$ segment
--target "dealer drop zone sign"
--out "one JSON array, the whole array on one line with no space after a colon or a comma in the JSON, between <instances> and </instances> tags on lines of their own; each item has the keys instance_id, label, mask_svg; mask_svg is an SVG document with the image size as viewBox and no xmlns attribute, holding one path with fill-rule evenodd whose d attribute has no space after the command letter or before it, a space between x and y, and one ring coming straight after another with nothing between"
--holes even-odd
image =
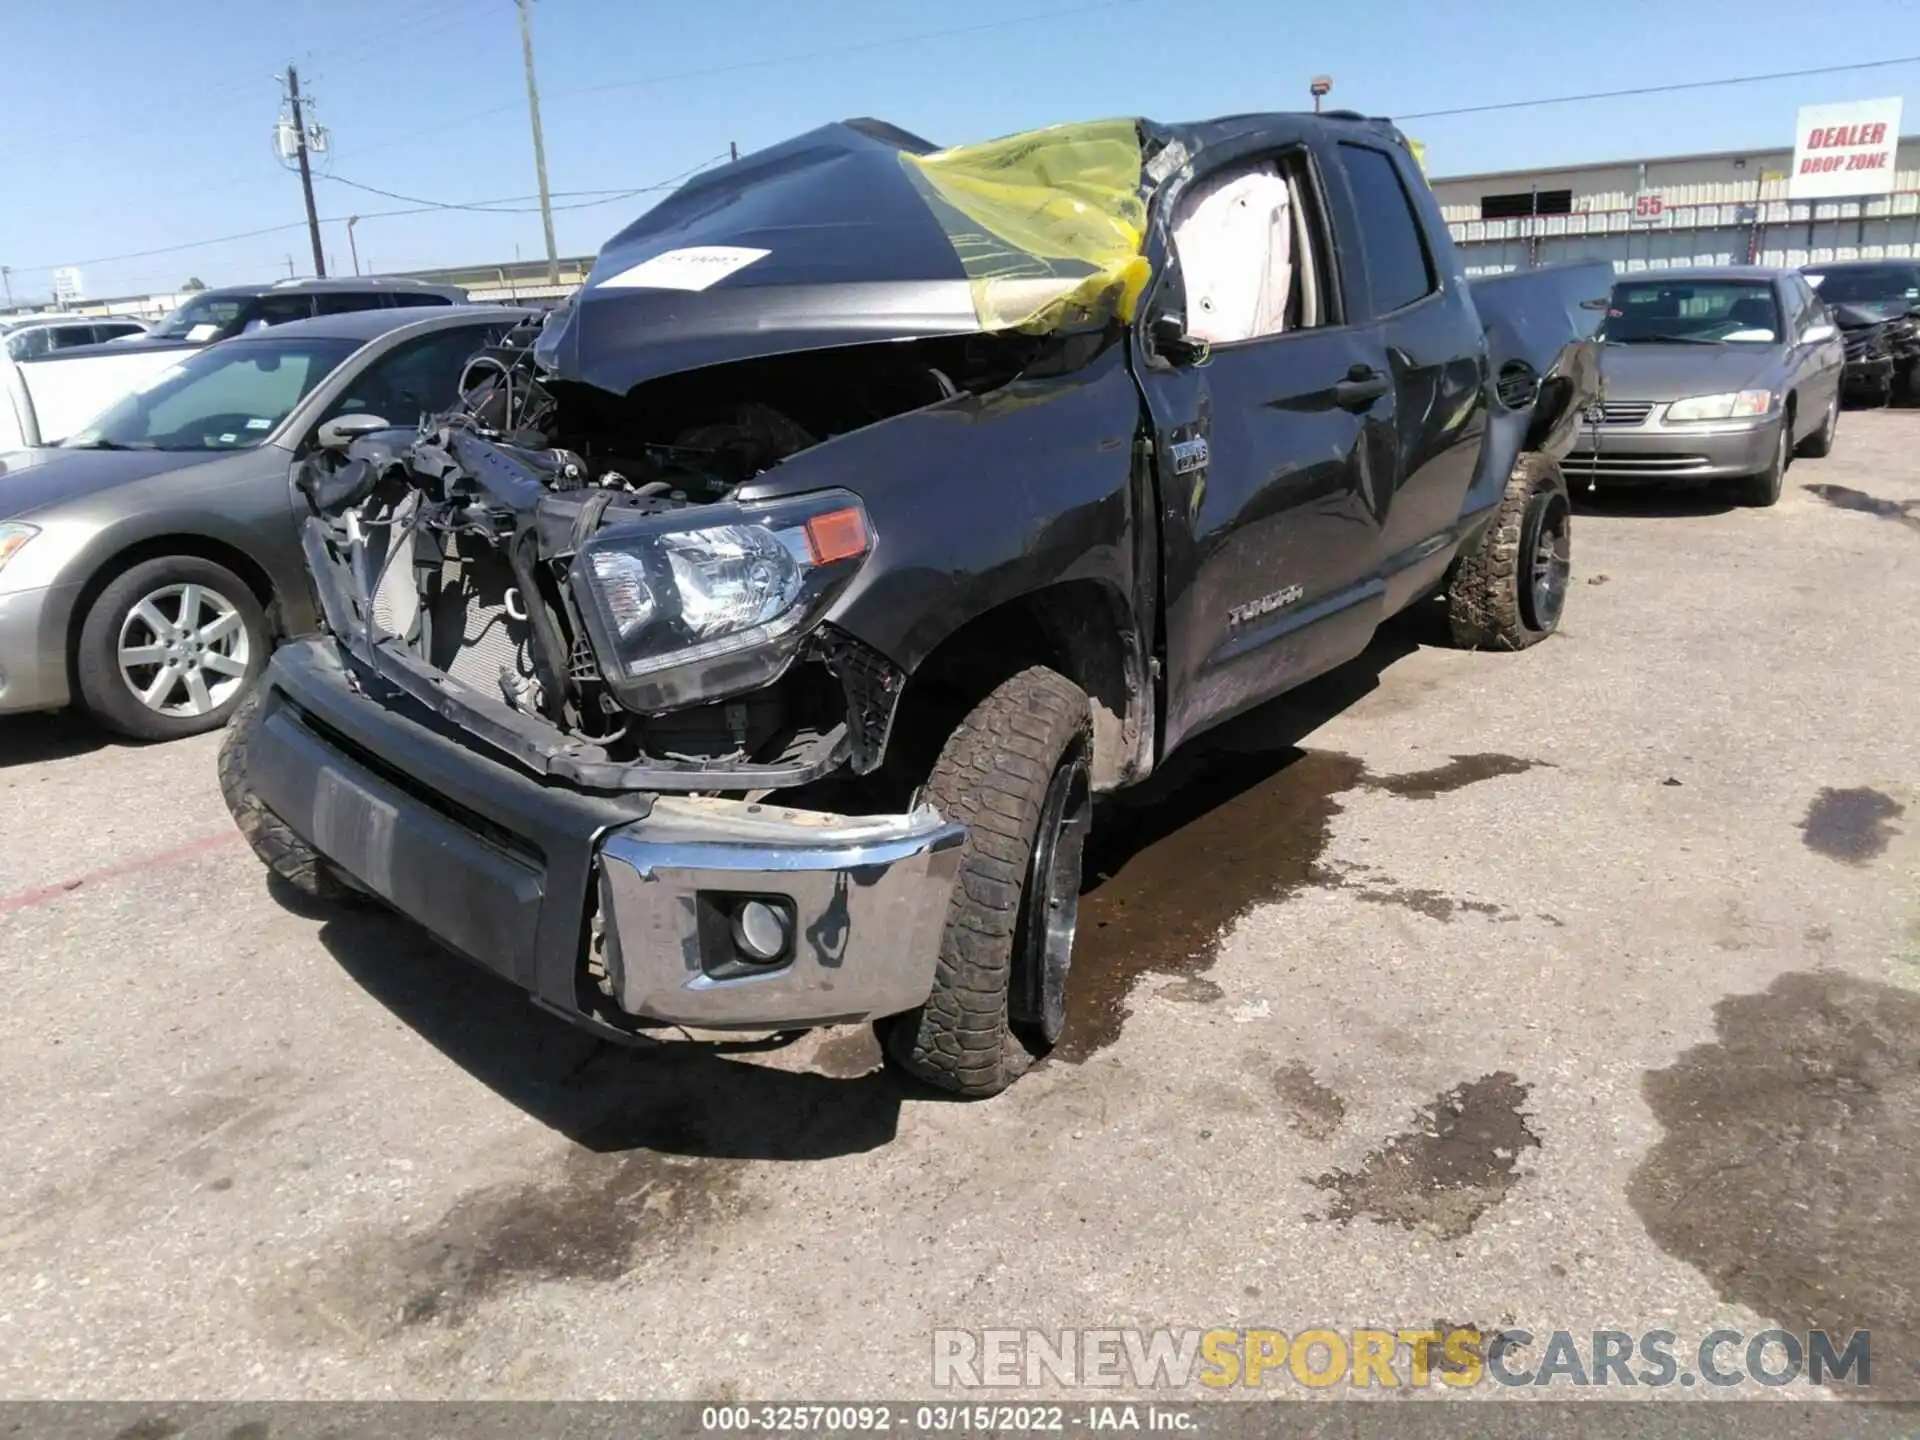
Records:
<instances>
[{"instance_id":1,"label":"dealer drop zone sign","mask_svg":"<svg viewBox=\"0 0 1920 1440\"><path fill-rule=\"evenodd\" d=\"M1887 194L1893 187L1902 102L1896 98L1807 106L1799 108L1793 165L1789 182L1789 198L1794 200Z\"/></svg>"}]
</instances>

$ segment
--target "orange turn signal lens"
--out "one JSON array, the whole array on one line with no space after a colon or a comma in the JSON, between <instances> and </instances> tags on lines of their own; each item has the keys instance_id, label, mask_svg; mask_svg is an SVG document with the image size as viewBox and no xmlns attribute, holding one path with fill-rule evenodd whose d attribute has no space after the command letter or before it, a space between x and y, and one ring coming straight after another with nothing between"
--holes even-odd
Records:
<instances>
[{"instance_id":1,"label":"orange turn signal lens","mask_svg":"<svg viewBox=\"0 0 1920 1440\"><path fill-rule=\"evenodd\" d=\"M859 509L850 507L825 513L809 519L804 525L813 564L827 564L858 557L865 554L870 547L870 538L863 515Z\"/></svg>"}]
</instances>

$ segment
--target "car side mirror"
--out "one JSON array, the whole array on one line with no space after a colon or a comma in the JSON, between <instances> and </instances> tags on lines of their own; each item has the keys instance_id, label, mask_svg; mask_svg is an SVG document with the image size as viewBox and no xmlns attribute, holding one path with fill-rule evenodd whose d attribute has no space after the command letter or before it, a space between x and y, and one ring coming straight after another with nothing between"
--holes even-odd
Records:
<instances>
[{"instance_id":1,"label":"car side mirror","mask_svg":"<svg viewBox=\"0 0 1920 1440\"><path fill-rule=\"evenodd\" d=\"M364 435L394 427L385 418L374 414L357 413L334 417L320 425L316 437L317 444L323 449L344 451L357 439Z\"/></svg>"},{"instance_id":2,"label":"car side mirror","mask_svg":"<svg viewBox=\"0 0 1920 1440\"><path fill-rule=\"evenodd\" d=\"M1814 344L1824 343L1834 338L1837 333L1836 326L1823 322L1812 325L1804 332L1803 343Z\"/></svg>"},{"instance_id":3,"label":"car side mirror","mask_svg":"<svg viewBox=\"0 0 1920 1440\"><path fill-rule=\"evenodd\" d=\"M1154 354L1171 364L1184 365L1203 363L1211 353L1208 342L1193 337L1187 332L1183 315L1172 312L1163 312L1154 318L1149 328L1149 336Z\"/></svg>"}]
</instances>

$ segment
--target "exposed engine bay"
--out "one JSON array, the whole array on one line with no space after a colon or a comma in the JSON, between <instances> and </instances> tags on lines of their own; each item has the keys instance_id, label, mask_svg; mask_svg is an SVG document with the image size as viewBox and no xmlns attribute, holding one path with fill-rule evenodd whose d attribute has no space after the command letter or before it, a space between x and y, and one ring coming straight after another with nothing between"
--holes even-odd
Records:
<instances>
[{"instance_id":1,"label":"exposed engine bay","mask_svg":"<svg viewBox=\"0 0 1920 1440\"><path fill-rule=\"evenodd\" d=\"M803 450L890 416L1001 387L1061 341L1018 335L961 335L746 360L657 378L621 396L543 374L533 351L541 323L529 322L468 363L458 406L405 433L381 429L306 461L296 481L314 510L304 538L329 624L370 671L497 746L588 788L757 789L803 784L846 765L860 775L879 765L905 677L891 661L820 620L874 546L862 502L844 489L743 505L740 487Z\"/></svg>"}]
</instances>

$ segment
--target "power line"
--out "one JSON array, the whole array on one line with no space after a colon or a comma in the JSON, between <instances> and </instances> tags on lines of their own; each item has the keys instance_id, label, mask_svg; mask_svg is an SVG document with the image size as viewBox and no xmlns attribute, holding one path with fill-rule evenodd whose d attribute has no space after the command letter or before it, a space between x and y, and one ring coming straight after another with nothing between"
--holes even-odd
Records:
<instances>
[{"instance_id":1,"label":"power line","mask_svg":"<svg viewBox=\"0 0 1920 1440\"><path fill-rule=\"evenodd\" d=\"M257 81L231 81L215 87L197 87L193 92L160 101L147 101L121 112L107 127L63 136L28 137L23 145L0 152L0 160L29 150L41 154L96 140L125 136L131 127L145 134L153 133L152 120L159 115L176 122L222 113L255 104L261 89ZM380 54L393 55L392 35L471 7L465 0L458 4L403 17L383 29L384 39L378 49L357 51L346 59L348 63ZM412 38L421 39L451 27L442 25ZM305 54L312 59L318 52L310 48Z\"/></svg>"},{"instance_id":2,"label":"power line","mask_svg":"<svg viewBox=\"0 0 1920 1440\"><path fill-rule=\"evenodd\" d=\"M1094 3L1007 19L815 50L616 82L612 82L551 92L554 97L582 96L801 62L1001 29L1030 25L1067 17L1136 6L1147 0L1100 0Z\"/></svg>"},{"instance_id":3,"label":"power line","mask_svg":"<svg viewBox=\"0 0 1920 1440\"><path fill-rule=\"evenodd\" d=\"M408 208L360 212L360 220L391 218L453 210L472 213L503 214L537 213L537 206L519 210L498 208L538 198L525 195L455 204L402 195L333 176L315 177L408 203ZM115 255L43 265L9 267L13 275L45 273L70 265L77 268L104 265L209 247L305 228L304 220L190 242ZM555 206L556 211L589 208L641 194L672 188L694 173L728 157L725 151L664 180L626 190L557 192L563 196L603 196L564 206ZM320 224L346 223L347 216L322 217Z\"/></svg>"},{"instance_id":4,"label":"power line","mask_svg":"<svg viewBox=\"0 0 1920 1440\"><path fill-rule=\"evenodd\" d=\"M1797 70L1674 83L1478 105L1398 115L1394 119L1401 121L1448 117L1544 106L1661 94L1892 67L1920 63L1920 55L1848 64L1838 64Z\"/></svg>"},{"instance_id":5,"label":"power line","mask_svg":"<svg viewBox=\"0 0 1920 1440\"><path fill-rule=\"evenodd\" d=\"M919 44L928 41L1005 28L1038 24L1060 18L1144 4L1147 0L1103 0L1099 2L1001 20L784 55L578 88L545 91L547 101L610 91L658 85L751 69L765 68L844 54L862 53L883 48ZM472 122L521 110L521 102L517 101L467 112L455 118L355 149L355 157L363 157L466 126Z\"/></svg>"}]
</instances>

